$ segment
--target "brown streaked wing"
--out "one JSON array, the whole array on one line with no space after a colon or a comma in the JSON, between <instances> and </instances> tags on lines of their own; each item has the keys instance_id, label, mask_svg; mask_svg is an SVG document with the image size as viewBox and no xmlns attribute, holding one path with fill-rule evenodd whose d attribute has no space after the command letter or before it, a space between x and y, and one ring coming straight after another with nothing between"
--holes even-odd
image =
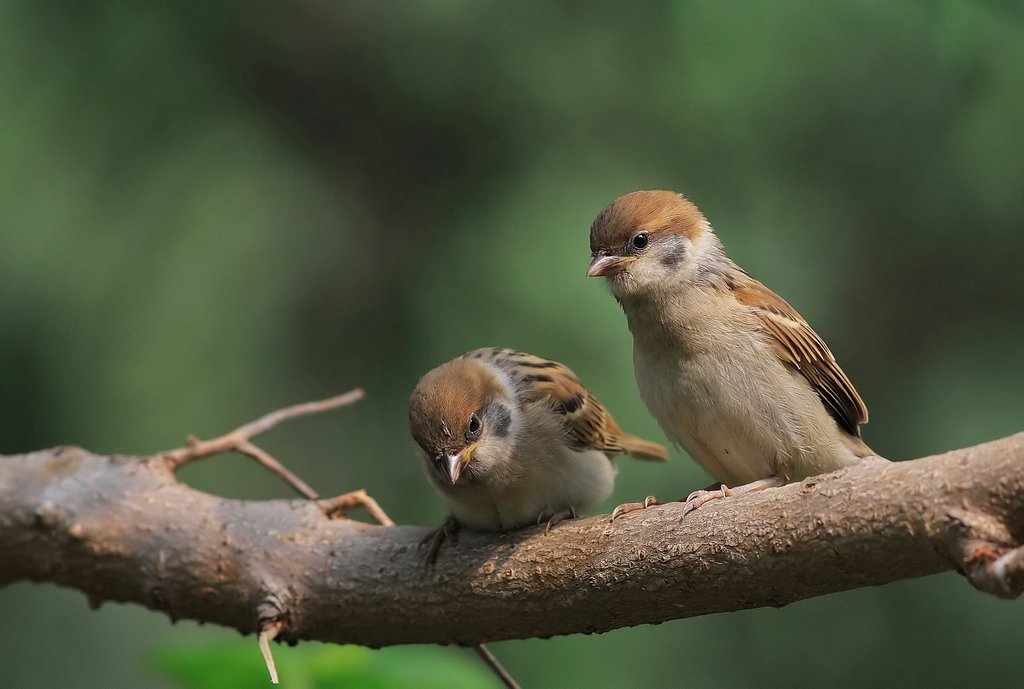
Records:
<instances>
[{"instance_id":1,"label":"brown streaked wing","mask_svg":"<svg viewBox=\"0 0 1024 689\"><path fill-rule=\"evenodd\" d=\"M868 421L867 408L849 379L840 367L826 344L792 306L758 281L748 278L733 290L740 303L754 308L776 354L787 364L799 371L810 383L830 413L843 428L858 438L861 434L859 425Z\"/></svg>"},{"instance_id":2,"label":"brown streaked wing","mask_svg":"<svg viewBox=\"0 0 1024 689\"><path fill-rule=\"evenodd\" d=\"M495 348L472 351L469 356L481 353L480 357L507 371L522 384L520 401L524 404L548 399L554 410L563 415L566 435L577 449L594 449L611 453L620 453L626 451L621 442L622 432L615 421L593 395L589 393L572 371L562 364L533 355L508 349Z\"/></svg>"}]
</instances>

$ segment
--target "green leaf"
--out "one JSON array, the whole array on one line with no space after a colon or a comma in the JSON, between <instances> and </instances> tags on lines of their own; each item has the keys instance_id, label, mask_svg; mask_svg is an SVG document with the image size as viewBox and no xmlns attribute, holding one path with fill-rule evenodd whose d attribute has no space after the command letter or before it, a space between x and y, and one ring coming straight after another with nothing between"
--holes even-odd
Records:
<instances>
[{"instance_id":1,"label":"green leaf","mask_svg":"<svg viewBox=\"0 0 1024 689\"><path fill-rule=\"evenodd\" d=\"M334 689L338 687L365 689L451 689L501 686L493 674L466 649L419 646L394 647L375 651L363 647L307 644L296 648L279 645L272 645L282 689ZM248 689L272 685L255 640L228 643L176 646L162 649L152 656L151 665L157 673L169 679L180 689Z\"/></svg>"}]
</instances>

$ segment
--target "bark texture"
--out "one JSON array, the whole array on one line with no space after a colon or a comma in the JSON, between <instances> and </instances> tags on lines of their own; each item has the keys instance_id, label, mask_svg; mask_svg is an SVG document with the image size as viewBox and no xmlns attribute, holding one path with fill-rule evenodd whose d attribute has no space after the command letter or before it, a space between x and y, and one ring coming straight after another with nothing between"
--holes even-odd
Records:
<instances>
[{"instance_id":1,"label":"bark texture","mask_svg":"<svg viewBox=\"0 0 1024 689\"><path fill-rule=\"evenodd\" d=\"M457 543L445 545L433 570L424 569L423 528L374 526L328 516L314 501L236 501L205 494L179 483L162 457L98 456L76 447L61 447L29 454L0 457L0 586L19 580L50 582L84 591L93 605L109 600L137 603L177 618L197 619L251 632L279 625L281 640L309 639L374 646L415 642L472 644L507 639L593 632L712 613L784 604L818 595L958 569L980 590L1010 599L1024 591L1024 434L932 457L896 463L878 460L776 489L709 504L680 521L680 504L661 505L609 522L607 515L563 523L546 536L539 527L501 535L461 532Z\"/></svg>"}]
</instances>

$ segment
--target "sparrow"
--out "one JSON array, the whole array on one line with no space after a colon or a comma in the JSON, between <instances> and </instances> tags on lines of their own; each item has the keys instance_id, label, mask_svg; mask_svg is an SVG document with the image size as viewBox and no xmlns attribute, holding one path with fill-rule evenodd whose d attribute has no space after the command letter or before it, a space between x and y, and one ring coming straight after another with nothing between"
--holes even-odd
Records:
<instances>
[{"instance_id":1,"label":"sparrow","mask_svg":"<svg viewBox=\"0 0 1024 689\"><path fill-rule=\"evenodd\" d=\"M686 500L684 515L711 500L775 486L848 466L875 454L861 438L860 425L868 421L867 407L823 340L790 304L736 265L727 254L701 210L681 195L670 191L638 191L619 197L601 211L591 226L589 277L603 277L623 310L632 336L635 377L642 399L667 436L698 462L721 486L694 492ZM652 496L643 502L619 506L613 516L658 503Z\"/></svg>"},{"instance_id":2,"label":"sparrow","mask_svg":"<svg viewBox=\"0 0 1024 689\"><path fill-rule=\"evenodd\" d=\"M510 349L496 347L473 350L434 369L421 378L409 401L410 432L421 450L427 476L451 512L443 527L426 539L432 540L429 564L443 541L459 525L485 531L504 531L548 520L547 530L562 520L596 508L612 492L615 470L610 457L624 452L646 460L667 461L665 447L622 431L612 417L570 369L560 363Z\"/></svg>"}]
</instances>

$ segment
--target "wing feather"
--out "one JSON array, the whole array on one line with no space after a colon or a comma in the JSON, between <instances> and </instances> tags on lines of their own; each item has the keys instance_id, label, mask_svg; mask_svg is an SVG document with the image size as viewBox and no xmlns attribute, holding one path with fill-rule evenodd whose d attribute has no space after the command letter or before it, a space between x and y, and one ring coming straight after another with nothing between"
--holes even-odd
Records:
<instances>
[{"instance_id":1,"label":"wing feather","mask_svg":"<svg viewBox=\"0 0 1024 689\"><path fill-rule=\"evenodd\" d=\"M543 401L551 405L553 411L561 416L566 437L574 447L580 450L592 449L611 454L627 452L647 459L666 460L667 454L663 446L623 432L610 414L582 384L572 370L557 362L509 349L493 348L472 351L465 356L485 359L490 363L501 368L515 380L520 389L519 399L522 405Z\"/></svg>"},{"instance_id":2,"label":"wing feather","mask_svg":"<svg viewBox=\"0 0 1024 689\"><path fill-rule=\"evenodd\" d=\"M868 421L868 412L865 404L825 343L792 306L758 281L749 278L734 288L736 299L754 310L771 345L781 360L798 371L806 378L831 414L842 427L856 437L861 437L859 425Z\"/></svg>"}]
</instances>

